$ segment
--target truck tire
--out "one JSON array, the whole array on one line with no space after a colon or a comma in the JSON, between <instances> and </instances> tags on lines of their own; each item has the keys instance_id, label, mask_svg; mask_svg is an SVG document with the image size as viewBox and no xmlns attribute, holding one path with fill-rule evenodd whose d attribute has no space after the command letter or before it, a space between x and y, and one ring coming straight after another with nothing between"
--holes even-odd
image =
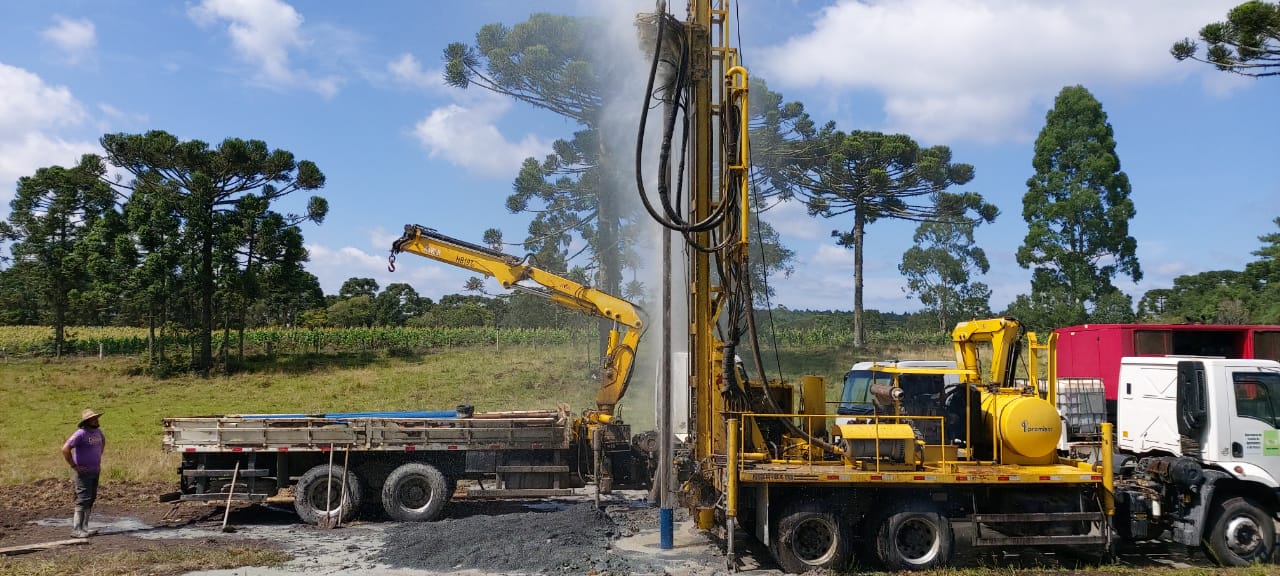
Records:
<instances>
[{"instance_id":1,"label":"truck tire","mask_svg":"<svg viewBox=\"0 0 1280 576\"><path fill-rule=\"evenodd\" d=\"M397 467L387 478L382 488L382 502L384 510L390 518L398 521L409 522L431 521L439 517L451 495L450 489L451 483L438 469L428 464L419 462L410 462Z\"/></svg>"},{"instance_id":2,"label":"truck tire","mask_svg":"<svg viewBox=\"0 0 1280 576\"><path fill-rule=\"evenodd\" d=\"M848 566L852 559L851 537L843 519L828 502L805 500L793 504L785 511L778 522L776 535L771 540L771 548L774 556L783 571L789 573L804 573L816 569L828 569L839 570Z\"/></svg>"},{"instance_id":3,"label":"truck tire","mask_svg":"<svg viewBox=\"0 0 1280 576\"><path fill-rule=\"evenodd\" d=\"M1275 526L1270 516L1255 501L1242 497L1235 497L1223 501L1214 512L1204 543L1207 553L1219 564L1225 566L1245 566L1257 562L1269 562L1275 538Z\"/></svg>"},{"instance_id":4,"label":"truck tire","mask_svg":"<svg viewBox=\"0 0 1280 576\"><path fill-rule=\"evenodd\" d=\"M353 519L362 502L362 488L361 483L355 474L344 470L341 466L333 466L331 476L329 464L322 464L312 468L300 477L295 487L294 502L295 511L304 522L315 525L323 519L334 517L340 522L345 523ZM346 476L345 495L343 491L343 476L344 472Z\"/></svg>"},{"instance_id":5,"label":"truck tire","mask_svg":"<svg viewBox=\"0 0 1280 576\"><path fill-rule=\"evenodd\" d=\"M888 571L925 570L943 567L949 562L954 546L954 534L949 520L929 504L920 502L909 502L896 511L888 511L874 520L874 554L879 563Z\"/></svg>"}]
</instances>

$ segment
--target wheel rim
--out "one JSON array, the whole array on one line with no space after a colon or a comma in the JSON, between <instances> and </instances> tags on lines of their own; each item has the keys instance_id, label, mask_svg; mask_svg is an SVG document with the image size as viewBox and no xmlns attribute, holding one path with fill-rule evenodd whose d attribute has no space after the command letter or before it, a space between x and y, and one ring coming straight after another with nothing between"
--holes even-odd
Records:
<instances>
[{"instance_id":1,"label":"wheel rim","mask_svg":"<svg viewBox=\"0 0 1280 576\"><path fill-rule=\"evenodd\" d=\"M327 482L317 482L311 489L308 495L308 499L313 509L323 514L331 513L339 509L342 504L342 495L339 482L335 481L333 486L326 487Z\"/></svg>"},{"instance_id":2,"label":"wheel rim","mask_svg":"<svg viewBox=\"0 0 1280 576\"><path fill-rule=\"evenodd\" d=\"M430 486L425 478L417 477L402 480L397 487L396 496L401 505L407 509L418 511L425 509L431 502L431 491Z\"/></svg>"},{"instance_id":3,"label":"wheel rim","mask_svg":"<svg viewBox=\"0 0 1280 576\"><path fill-rule=\"evenodd\" d=\"M1262 545L1262 531L1253 518L1246 516L1237 516L1228 522L1225 532L1226 545L1231 552L1243 558L1247 558L1257 553Z\"/></svg>"},{"instance_id":4,"label":"wheel rim","mask_svg":"<svg viewBox=\"0 0 1280 576\"><path fill-rule=\"evenodd\" d=\"M913 517L905 520L899 525L894 542L904 562L914 566L924 565L936 559L941 550L941 540L938 528L930 519L921 517Z\"/></svg>"},{"instance_id":5,"label":"wheel rim","mask_svg":"<svg viewBox=\"0 0 1280 576\"><path fill-rule=\"evenodd\" d=\"M836 552L838 537L837 528L833 522L822 518L811 518L803 521L795 528L792 543L792 549L796 557L806 565L817 566L822 566L831 561Z\"/></svg>"}]
</instances>

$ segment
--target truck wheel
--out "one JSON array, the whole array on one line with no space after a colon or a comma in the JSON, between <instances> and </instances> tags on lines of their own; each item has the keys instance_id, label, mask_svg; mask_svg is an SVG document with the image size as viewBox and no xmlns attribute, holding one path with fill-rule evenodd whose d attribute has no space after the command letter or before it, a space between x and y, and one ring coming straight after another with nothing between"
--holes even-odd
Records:
<instances>
[{"instance_id":1,"label":"truck wheel","mask_svg":"<svg viewBox=\"0 0 1280 576\"><path fill-rule=\"evenodd\" d=\"M883 515L875 527L874 552L877 559L885 569L892 571L935 569L944 566L948 563L954 547L954 534L949 520L927 504L911 502L898 511Z\"/></svg>"},{"instance_id":2,"label":"truck wheel","mask_svg":"<svg viewBox=\"0 0 1280 576\"><path fill-rule=\"evenodd\" d=\"M1270 516L1252 500L1240 496L1223 501L1214 515L1205 542L1206 551L1222 566L1244 566L1257 562L1265 562L1269 560L1275 536L1275 526Z\"/></svg>"},{"instance_id":3,"label":"truck wheel","mask_svg":"<svg viewBox=\"0 0 1280 576\"><path fill-rule=\"evenodd\" d=\"M828 503L820 501L801 501L791 506L782 516L778 524L776 536L772 541L773 554L783 571L790 573L802 573L817 569L839 569L848 565L852 559L851 540L841 518Z\"/></svg>"},{"instance_id":4,"label":"truck wheel","mask_svg":"<svg viewBox=\"0 0 1280 576\"><path fill-rule=\"evenodd\" d=\"M301 519L308 524L317 524L323 519L335 517L342 523L350 521L361 506L362 498L362 486L357 476L339 466L334 466L330 475L330 465L322 464L312 468L300 477L295 487L294 504L295 510ZM343 474L346 473L345 496L343 490Z\"/></svg>"},{"instance_id":5,"label":"truck wheel","mask_svg":"<svg viewBox=\"0 0 1280 576\"><path fill-rule=\"evenodd\" d=\"M451 496L450 488L451 484L438 469L428 464L417 462L410 462L397 467L387 478L382 489L382 499L383 507L388 516L397 521L431 521L438 517Z\"/></svg>"}]
</instances>

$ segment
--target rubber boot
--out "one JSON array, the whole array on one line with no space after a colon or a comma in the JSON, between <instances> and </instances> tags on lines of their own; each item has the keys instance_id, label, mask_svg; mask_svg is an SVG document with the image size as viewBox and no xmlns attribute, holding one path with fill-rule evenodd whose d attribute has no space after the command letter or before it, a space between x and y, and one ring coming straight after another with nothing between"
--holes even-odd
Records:
<instances>
[{"instance_id":1,"label":"rubber boot","mask_svg":"<svg viewBox=\"0 0 1280 576\"><path fill-rule=\"evenodd\" d=\"M73 529L71 535L74 538L86 538L90 535L84 530L86 518L85 508L77 506L74 513L73 520Z\"/></svg>"},{"instance_id":2,"label":"rubber boot","mask_svg":"<svg viewBox=\"0 0 1280 576\"><path fill-rule=\"evenodd\" d=\"M92 515L93 505L91 504L85 507L83 523L81 528L87 536L93 536L99 533L99 530L95 529L89 529L90 516Z\"/></svg>"}]
</instances>

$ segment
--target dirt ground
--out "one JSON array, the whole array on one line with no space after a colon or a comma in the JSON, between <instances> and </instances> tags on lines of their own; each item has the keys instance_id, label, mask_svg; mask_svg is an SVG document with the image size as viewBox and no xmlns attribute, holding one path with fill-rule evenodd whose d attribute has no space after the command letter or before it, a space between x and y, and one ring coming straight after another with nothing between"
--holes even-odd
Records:
<instances>
[{"instance_id":1,"label":"dirt ground","mask_svg":"<svg viewBox=\"0 0 1280 576\"><path fill-rule=\"evenodd\" d=\"M0 486L0 548L65 539L69 537L71 516L74 509L74 489L72 480L47 479L28 484ZM180 506L158 502L158 495L174 490L174 485L167 483L134 483L113 482L100 485L98 500L94 508L93 527L99 527L101 521L114 518L128 518L137 521L104 530L111 533L92 540L91 546L107 551L117 548L131 549L130 534L147 526L177 526L198 521L218 512L218 508L198 506ZM65 519L65 524L55 524L50 520Z\"/></svg>"},{"instance_id":2,"label":"dirt ground","mask_svg":"<svg viewBox=\"0 0 1280 576\"><path fill-rule=\"evenodd\" d=\"M102 486L90 525L101 533L73 549L77 555L152 551L180 541L211 547L253 545L273 547L290 554L295 559L282 568L245 568L209 572L213 574L264 575L308 573L337 574L429 574L440 573L497 574L525 573L558 574L710 574L700 557L717 562L711 542L693 542L691 550L655 557L657 512L644 502L644 492L604 497L601 512L596 510L588 494L557 501L479 501L462 499L450 503L444 518L436 522L402 524L379 519L361 519L337 530L323 530L299 522L290 505L236 505L229 516L232 533L220 531L224 508L219 505L158 503L158 496L173 489L168 483L109 483ZM70 480L46 480L24 485L0 487L0 548L69 539L73 489ZM655 534L652 543L633 542L631 551L613 550L613 542L638 535L643 529ZM21 558L52 558L64 548L26 553ZM685 541L694 534L687 532L680 538Z\"/></svg>"},{"instance_id":3,"label":"dirt ground","mask_svg":"<svg viewBox=\"0 0 1280 576\"><path fill-rule=\"evenodd\" d=\"M596 510L589 493L565 499L538 501L478 501L462 499L451 502L444 518L435 522L402 524L379 519L359 520L338 530L325 530L299 523L290 506L243 506L234 508L229 520L236 532L221 532L222 507L215 505L158 503L158 496L174 488L166 483L107 483L101 489L92 525L103 533L76 547L77 552L105 553L154 550L179 540L205 547L253 545L277 548L294 558L281 568L245 568L208 572L208 576L278 576L298 573L407 575L453 573L480 575L523 573L542 574L728 574L720 544L694 529L678 510L675 550L660 550L657 545L657 511L645 502L643 493L602 496L602 510ZM66 539L70 530L72 488L70 480L46 480L24 485L0 487L0 548ZM965 545L968 527L957 525L957 566L1040 571L1072 570L1084 574L1111 573L1113 568L1088 566L1088 560L1032 550L982 555ZM1208 565L1202 554L1174 546L1152 543L1119 550L1119 564L1131 568L1181 568ZM740 531L737 540L742 559L740 569L756 574L779 574L761 547ZM31 553L35 557L55 555L57 550Z\"/></svg>"}]
</instances>

